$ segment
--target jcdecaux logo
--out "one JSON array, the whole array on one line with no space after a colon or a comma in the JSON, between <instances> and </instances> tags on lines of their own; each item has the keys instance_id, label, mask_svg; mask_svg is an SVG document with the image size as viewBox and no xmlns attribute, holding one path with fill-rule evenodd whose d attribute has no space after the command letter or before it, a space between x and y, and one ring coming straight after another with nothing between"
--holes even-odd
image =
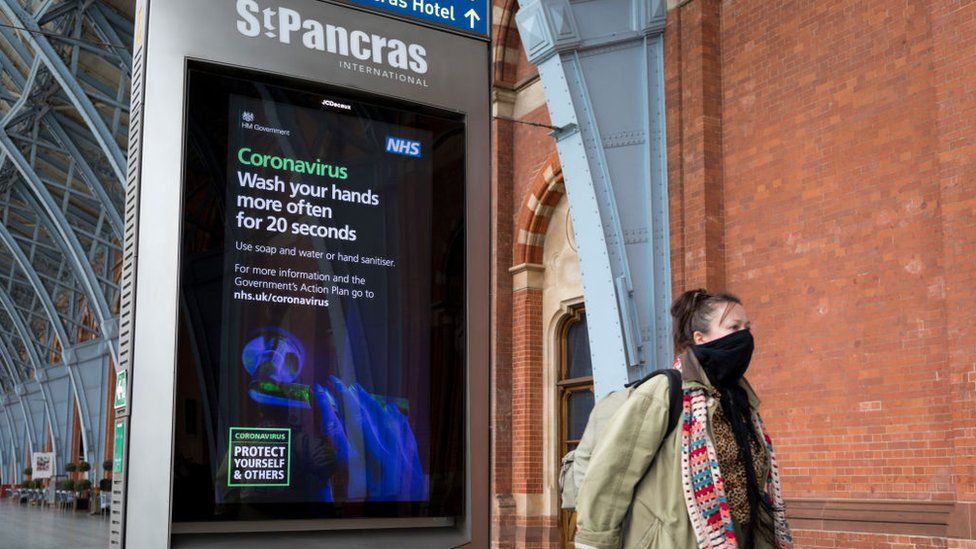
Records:
<instances>
[{"instance_id":1,"label":"jcdecaux logo","mask_svg":"<svg viewBox=\"0 0 976 549\"><path fill-rule=\"evenodd\" d=\"M421 158L421 143L418 141L390 136L386 136L386 152L410 157Z\"/></svg>"},{"instance_id":2,"label":"jcdecaux logo","mask_svg":"<svg viewBox=\"0 0 976 549\"><path fill-rule=\"evenodd\" d=\"M354 30L305 17L299 12L293 9L275 5L264 5L255 0L237 0L236 7L238 18L236 26L239 33L248 37L262 37L275 40L284 44L299 42L306 48L400 70L409 71L419 75L426 74L429 68L426 48L422 45L359 30Z\"/></svg>"}]
</instances>

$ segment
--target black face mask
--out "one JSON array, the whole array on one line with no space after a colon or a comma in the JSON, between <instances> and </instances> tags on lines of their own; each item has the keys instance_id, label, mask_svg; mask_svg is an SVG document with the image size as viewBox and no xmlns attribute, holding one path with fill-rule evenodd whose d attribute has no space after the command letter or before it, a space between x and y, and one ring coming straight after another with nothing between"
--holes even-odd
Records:
<instances>
[{"instance_id":1,"label":"black face mask","mask_svg":"<svg viewBox=\"0 0 976 549\"><path fill-rule=\"evenodd\" d=\"M767 540L774 539L774 528L770 519L776 511L762 495L762 482L758 479L753 466L753 445L759 446L761 442L752 426L752 418L747 393L738 383L748 368L754 348L754 339L749 329L743 329L701 345L693 345L691 349L710 380L720 394L720 403L732 429L740 459L745 467L748 500L750 507L750 521L754 540L760 537Z\"/></svg>"},{"instance_id":2,"label":"black face mask","mask_svg":"<svg viewBox=\"0 0 976 549\"><path fill-rule=\"evenodd\" d=\"M693 345L692 350L713 385L723 387L737 384L748 368L754 348L754 341L750 329L742 329L725 336L700 345Z\"/></svg>"}]
</instances>

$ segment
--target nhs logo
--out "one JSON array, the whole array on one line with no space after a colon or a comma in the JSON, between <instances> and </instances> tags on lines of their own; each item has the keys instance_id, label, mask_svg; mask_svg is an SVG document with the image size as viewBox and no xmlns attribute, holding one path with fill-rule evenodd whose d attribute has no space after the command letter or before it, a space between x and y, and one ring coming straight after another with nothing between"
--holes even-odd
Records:
<instances>
[{"instance_id":1,"label":"nhs logo","mask_svg":"<svg viewBox=\"0 0 976 549\"><path fill-rule=\"evenodd\" d=\"M418 158L422 157L421 148L421 142L392 136L386 136L386 152L406 156Z\"/></svg>"}]
</instances>

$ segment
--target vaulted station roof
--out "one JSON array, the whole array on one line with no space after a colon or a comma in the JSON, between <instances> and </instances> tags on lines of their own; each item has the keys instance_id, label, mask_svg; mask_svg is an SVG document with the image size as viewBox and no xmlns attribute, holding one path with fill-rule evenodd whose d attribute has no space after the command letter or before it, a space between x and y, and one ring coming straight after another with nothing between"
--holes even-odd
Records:
<instances>
[{"instance_id":1,"label":"vaulted station roof","mask_svg":"<svg viewBox=\"0 0 976 549\"><path fill-rule=\"evenodd\" d=\"M0 388L5 406L34 390L42 396L49 419L56 415L44 381L72 365L76 346L101 341L114 361L117 357L119 279L126 179L126 145L129 115L129 84L132 68L133 2L94 0L0 0L0 249ZM0 436L16 438L14 423L0 418ZM70 376L73 393L80 391L78 376ZM46 434L28 429L28 437L39 438Z\"/></svg>"}]
</instances>

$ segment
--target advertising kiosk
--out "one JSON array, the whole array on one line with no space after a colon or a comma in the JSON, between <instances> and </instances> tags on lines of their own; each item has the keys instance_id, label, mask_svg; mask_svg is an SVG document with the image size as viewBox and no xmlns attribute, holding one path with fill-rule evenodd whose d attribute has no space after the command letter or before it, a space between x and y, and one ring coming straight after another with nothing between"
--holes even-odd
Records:
<instances>
[{"instance_id":1,"label":"advertising kiosk","mask_svg":"<svg viewBox=\"0 0 976 549\"><path fill-rule=\"evenodd\" d=\"M121 378L116 397L112 546L133 548L311 546L481 547L488 541L489 46L485 37L487 2L441 2L438 10L380 12L385 2L298 0L142 0L137 5L120 333Z\"/></svg>"}]
</instances>

